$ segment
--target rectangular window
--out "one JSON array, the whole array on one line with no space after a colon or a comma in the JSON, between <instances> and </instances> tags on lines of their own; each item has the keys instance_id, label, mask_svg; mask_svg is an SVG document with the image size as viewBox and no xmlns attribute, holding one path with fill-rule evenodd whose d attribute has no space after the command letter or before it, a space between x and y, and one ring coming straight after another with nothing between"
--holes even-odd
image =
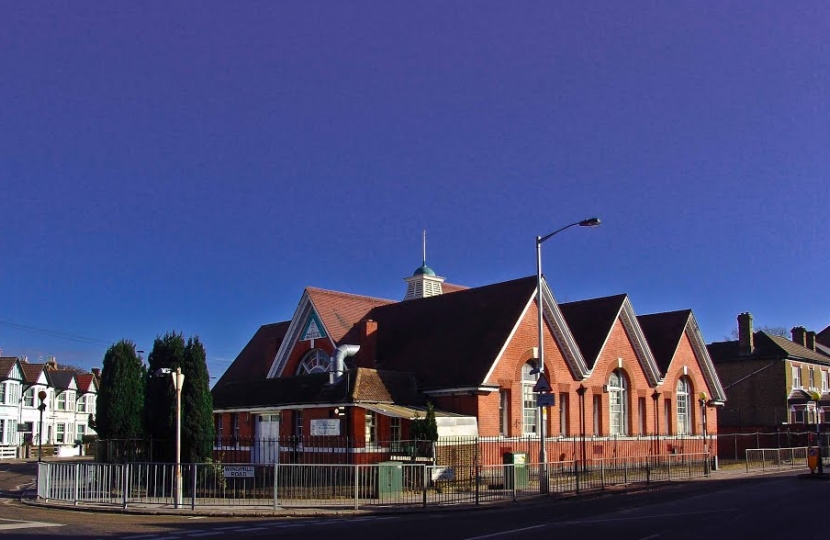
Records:
<instances>
[{"instance_id":1,"label":"rectangular window","mask_svg":"<svg viewBox=\"0 0 830 540\"><path fill-rule=\"evenodd\" d=\"M665 426L666 434L672 434L671 411L671 399L664 399L664 422Z\"/></svg>"},{"instance_id":2,"label":"rectangular window","mask_svg":"<svg viewBox=\"0 0 830 540\"><path fill-rule=\"evenodd\" d=\"M239 440L239 413L234 413L232 417L232 429L233 433L232 435L234 439L234 444L238 444Z\"/></svg>"},{"instance_id":3,"label":"rectangular window","mask_svg":"<svg viewBox=\"0 0 830 540\"><path fill-rule=\"evenodd\" d=\"M791 423L798 424L803 424L805 421L805 406L793 406L791 409Z\"/></svg>"},{"instance_id":4,"label":"rectangular window","mask_svg":"<svg viewBox=\"0 0 830 540\"><path fill-rule=\"evenodd\" d=\"M61 444L65 443L65 423L56 423L56 443Z\"/></svg>"},{"instance_id":5,"label":"rectangular window","mask_svg":"<svg viewBox=\"0 0 830 540\"><path fill-rule=\"evenodd\" d=\"M799 389L802 387L801 378L801 370L800 366L792 366L792 388Z\"/></svg>"},{"instance_id":6,"label":"rectangular window","mask_svg":"<svg viewBox=\"0 0 830 540\"><path fill-rule=\"evenodd\" d=\"M601 422L602 416L601 395L593 395L593 432L596 437L602 435Z\"/></svg>"},{"instance_id":7,"label":"rectangular window","mask_svg":"<svg viewBox=\"0 0 830 540\"><path fill-rule=\"evenodd\" d=\"M522 398L523 408L523 430L524 434L537 434L537 420L536 395L533 391L533 385L523 383L523 394Z\"/></svg>"},{"instance_id":8,"label":"rectangular window","mask_svg":"<svg viewBox=\"0 0 830 540\"><path fill-rule=\"evenodd\" d=\"M0 383L0 404L5 404L6 402L6 383Z\"/></svg>"},{"instance_id":9,"label":"rectangular window","mask_svg":"<svg viewBox=\"0 0 830 540\"><path fill-rule=\"evenodd\" d=\"M559 404L560 402L560 433L562 436L566 436L570 433L569 426L569 395L566 393L560 393Z\"/></svg>"},{"instance_id":10,"label":"rectangular window","mask_svg":"<svg viewBox=\"0 0 830 540\"><path fill-rule=\"evenodd\" d=\"M78 412L86 412L86 396L80 396L77 401L77 408Z\"/></svg>"},{"instance_id":11,"label":"rectangular window","mask_svg":"<svg viewBox=\"0 0 830 540\"><path fill-rule=\"evenodd\" d=\"M219 413L216 417L216 432L217 442L221 447L223 435L223 415Z\"/></svg>"},{"instance_id":12,"label":"rectangular window","mask_svg":"<svg viewBox=\"0 0 830 540\"><path fill-rule=\"evenodd\" d=\"M20 388L19 384L13 382L9 382L7 392L7 403L13 405L17 405L20 399L19 392Z\"/></svg>"},{"instance_id":13,"label":"rectangular window","mask_svg":"<svg viewBox=\"0 0 830 540\"><path fill-rule=\"evenodd\" d=\"M822 390L823 392L827 392L830 388L830 373L827 371L821 371L822 383Z\"/></svg>"},{"instance_id":14,"label":"rectangular window","mask_svg":"<svg viewBox=\"0 0 830 540\"><path fill-rule=\"evenodd\" d=\"M2 419L0 419L0 444L4 444L6 443L5 438L5 431L4 427L6 421ZM0 384L1 387L3 385L1 384Z\"/></svg>"},{"instance_id":15,"label":"rectangular window","mask_svg":"<svg viewBox=\"0 0 830 540\"><path fill-rule=\"evenodd\" d=\"M638 413L639 435L646 435L646 399L641 396L638 400Z\"/></svg>"},{"instance_id":16,"label":"rectangular window","mask_svg":"<svg viewBox=\"0 0 830 540\"><path fill-rule=\"evenodd\" d=\"M390 446L393 451L399 451L401 448L400 440L401 442L401 422L400 418L394 417L390 419Z\"/></svg>"},{"instance_id":17,"label":"rectangular window","mask_svg":"<svg viewBox=\"0 0 830 540\"><path fill-rule=\"evenodd\" d=\"M30 387L25 391L23 401L23 405L26 407L34 407L34 398L35 396L34 387Z\"/></svg>"},{"instance_id":18,"label":"rectangular window","mask_svg":"<svg viewBox=\"0 0 830 540\"><path fill-rule=\"evenodd\" d=\"M509 404L509 394L508 390L500 390L499 395L499 435L504 437L509 435L509 422L508 418Z\"/></svg>"},{"instance_id":19,"label":"rectangular window","mask_svg":"<svg viewBox=\"0 0 830 540\"><path fill-rule=\"evenodd\" d=\"M365 441L367 446L377 443L377 419L375 411L365 411Z\"/></svg>"},{"instance_id":20,"label":"rectangular window","mask_svg":"<svg viewBox=\"0 0 830 540\"><path fill-rule=\"evenodd\" d=\"M82 441L84 436L85 436L86 430L86 426L83 424L78 424L77 427L76 436L76 440L81 441Z\"/></svg>"},{"instance_id":21,"label":"rectangular window","mask_svg":"<svg viewBox=\"0 0 830 540\"><path fill-rule=\"evenodd\" d=\"M300 409L294 412L294 418L293 435L297 437L302 437L303 433L303 413Z\"/></svg>"},{"instance_id":22,"label":"rectangular window","mask_svg":"<svg viewBox=\"0 0 830 540\"><path fill-rule=\"evenodd\" d=\"M56 396L56 409L59 410L66 410L66 402L67 394L66 392L62 392Z\"/></svg>"},{"instance_id":23,"label":"rectangular window","mask_svg":"<svg viewBox=\"0 0 830 540\"><path fill-rule=\"evenodd\" d=\"M75 393L73 392L67 392L67 397L66 410L70 411L74 411L75 409Z\"/></svg>"},{"instance_id":24,"label":"rectangular window","mask_svg":"<svg viewBox=\"0 0 830 540\"><path fill-rule=\"evenodd\" d=\"M808 382L808 386L809 388L813 388L815 387L814 376L814 368L809 366L808 371L808 375L809 379Z\"/></svg>"}]
</instances>

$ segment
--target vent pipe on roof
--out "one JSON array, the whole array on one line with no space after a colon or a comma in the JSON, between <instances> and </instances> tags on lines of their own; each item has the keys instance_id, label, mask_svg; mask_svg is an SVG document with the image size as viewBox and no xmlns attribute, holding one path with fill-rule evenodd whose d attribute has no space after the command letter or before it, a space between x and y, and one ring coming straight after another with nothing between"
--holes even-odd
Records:
<instances>
[{"instance_id":1,"label":"vent pipe on roof","mask_svg":"<svg viewBox=\"0 0 830 540\"><path fill-rule=\"evenodd\" d=\"M329 384L333 384L337 383L345 372L345 358L354 356L359 351L360 347L359 345L351 345L345 344L337 347L334 354L330 357L329 374Z\"/></svg>"}]
</instances>

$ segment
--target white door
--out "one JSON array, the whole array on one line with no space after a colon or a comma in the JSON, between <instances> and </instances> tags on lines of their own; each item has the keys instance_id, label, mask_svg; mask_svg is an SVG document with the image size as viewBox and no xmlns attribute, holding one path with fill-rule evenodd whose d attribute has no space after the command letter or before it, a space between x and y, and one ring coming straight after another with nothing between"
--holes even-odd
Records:
<instances>
[{"instance_id":1,"label":"white door","mask_svg":"<svg viewBox=\"0 0 830 540\"><path fill-rule=\"evenodd\" d=\"M279 414L263 414L256 417L255 432L255 438L253 448L252 461L255 463L269 464L279 462Z\"/></svg>"}]
</instances>

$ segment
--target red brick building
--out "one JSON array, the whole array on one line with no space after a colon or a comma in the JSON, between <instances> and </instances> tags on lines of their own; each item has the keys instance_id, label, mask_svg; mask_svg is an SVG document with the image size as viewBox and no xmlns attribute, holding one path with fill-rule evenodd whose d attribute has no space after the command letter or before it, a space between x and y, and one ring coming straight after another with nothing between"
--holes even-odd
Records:
<instances>
[{"instance_id":1,"label":"red brick building","mask_svg":"<svg viewBox=\"0 0 830 540\"><path fill-rule=\"evenodd\" d=\"M623 445L627 456L677 451L677 440L698 441L696 448L704 448L704 411L712 434L717 426L715 406L726 398L693 315L689 310L636 317L627 294L558 305L543 279L545 375L555 402L539 419L536 396L538 349L536 276L471 289L447 284L424 264L407 281L405 300L392 301L307 287L291 320L262 326L213 389L218 451L245 448L251 460L260 462L283 461L310 452L356 463L378 461L413 452L412 421L425 416L428 402L434 406L440 442L464 438L491 443L494 453L477 455L477 460L493 461L520 441L538 447L540 422L545 422L550 460L616 456Z\"/></svg>"}]
</instances>

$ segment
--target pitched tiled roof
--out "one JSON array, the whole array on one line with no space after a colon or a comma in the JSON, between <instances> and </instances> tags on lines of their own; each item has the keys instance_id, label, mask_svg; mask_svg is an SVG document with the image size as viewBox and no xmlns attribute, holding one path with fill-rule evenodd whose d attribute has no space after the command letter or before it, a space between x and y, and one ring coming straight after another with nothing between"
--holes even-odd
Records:
<instances>
[{"instance_id":1,"label":"pitched tiled roof","mask_svg":"<svg viewBox=\"0 0 830 540\"><path fill-rule=\"evenodd\" d=\"M828 326L816 334L816 340L827 347L830 347L830 326Z\"/></svg>"},{"instance_id":2,"label":"pitched tiled roof","mask_svg":"<svg viewBox=\"0 0 830 540\"><path fill-rule=\"evenodd\" d=\"M362 402L422 405L426 402L424 396L418 393L411 376L400 373L391 373L364 368L359 368L348 372L334 385L329 385L329 373L319 373L280 378L262 379L248 382L232 381L213 389L214 409L226 409L266 407L282 407L298 405L315 404L357 403Z\"/></svg>"},{"instance_id":3,"label":"pitched tiled roof","mask_svg":"<svg viewBox=\"0 0 830 540\"><path fill-rule=\"evenodd\" d=\"M692 310L675 311L638 316L637 319L660 370L661 374L665 375L673 358L688 323Z\"/></svg>"},{"instance_id":4,"label":"pitched tiled roof","mask_svg":"<svg viewBox=\"0 0 830 540\"><path fill-rule=\"evenodd\" d=\"M261 326L214 386L214 388L218 388L232 381L244 381L259 380L265 378L289 326L291 321L280 322L268 324Z\"/></svg>"},{"instance_id":5,"label":"pitched tiled roof","mask_svg":"<svg viewBox=\"0 0 830 540\"><path fill-rule=\"evenodd\" d=\"M92 374L85 373L83 374L77 374L77 378L78 386L79 391L84 393L94 391L94 386L92 391L90 388L95 380L95 376Z\"/></svg>"},{"instance_id":6,"label":"pitched tiled roof","mask_svg":"<svg viewBox=\"0 0 830 540\"><path fill-rule=\"evenodd\" d=\"M809 349L780 336L773 336L763 331L754 332L755 351L750 355L739 355L739 344L738 340L712 343L706 346L714 363L718 363L757 358L762 359L791 359L830 365L830 358L818 352Z\"/></svg>"},{"instance_id":7,"label":"pitched tiled roof","mask_svg":"<svg viewBox=\"0 0 830 540\"><path fill-rule=\"evenodd\" d=\"M18 361L17 357L0 357L0 380L5 379L11 371L13 367Z\"/></svg>"},{"instance_id":8,"label":"pitched tiled roof","mask_svg":"<svg viewBox=\"0 0 830 540\"><path fill-rule=\"evenodd\" d=\"M373 308L384 305L396 303L394 301L309 287L306 289L310 300L332 340L336 343L340 341L347 332Z\"/></svg>"},{"instance_id":9,"label":"pitched tiled roof","mask_svg":"<svg viewBox=\"0 0 830 540\"><path fill-rule=\"evenodd\" d=\"M24 376L24 382L27 384L35 384L39 378L44 369L45 364L37 364L21 363L22 368Z\"/></svg>"},{"instance_id":10,"label":"pitched tiled roof","mask_svg":"<svg viewBox=\"0 0 830 540\"><path fill-rule=\"evenodd\" d=\"M455 388L481 385L536 289L536 277L532 276L497 284L463 290L448 294L418 299L377 307L367 315L377 322L376 366L381 369L414 373L421 389Z\"/></svg>"},{"instance_id":11,"label":"pitched tiled roof","mask_svg":"<svg viewBox=\"0 0 830 540\"><path fill-rule=\"evenodd\" d=\"M589 369L592 369L627 297L625 294L560 304L559 307L575 340L581 351Z\"/></svg>"},{"instance_id":12,"label":"pitched tiled roof","mask_svg":"<svg viewBox=\"0 0 830 540\"><path fill-rule=\"evenodd\" d=\"M49 370L48 375L53 386L58 389L64 390L69 388L73 379L75 379L76 375L74 371L68 370Z\"/></svg>"},{"instance_id":13,"label":"pitched tiled roof","mask_svg":"<svg viewBox=\"0 0 830 540\"><path fill-rule=\"evenodd\" d=\"M442 292L446 294L460 291L469 289L469 287L461 285L453 284L444 282L442 285Z\"/></svg>"}]
</instances>

